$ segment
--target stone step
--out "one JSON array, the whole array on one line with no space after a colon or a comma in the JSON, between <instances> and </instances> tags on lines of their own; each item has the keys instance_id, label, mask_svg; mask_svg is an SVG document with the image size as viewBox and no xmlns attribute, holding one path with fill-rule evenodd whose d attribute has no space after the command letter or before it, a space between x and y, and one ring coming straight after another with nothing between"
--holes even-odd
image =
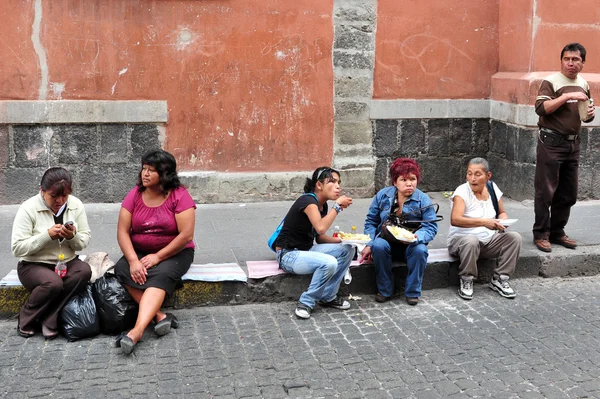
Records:
<instances>
[{"instance_id":1,"label":"stone step","mask_svg":"<svg viewBox=\"0 0 600 399\"><path fill-rule=\"evenodd\" d=\"M182 308L186 307L288 301L297 299L310 283L311 275L300 275L282 274L261 279L248 279L248 283L234 282L210 282L188 281L165 303L166 307ZM552 253L547 254L537 251L526 250L520 256L516 273L512 281L518 297L519 291L518 279L529 278L574 277L600 274L600 245L578 247L577 251L554 247ZM424 296L428 295L426 290L458 286L458 262L436 262L428 265L423 282ZM371 264L351 267L352 280L349 285L342 284L340 292L345 295L361 296L376 294L374 270ZM28 295L23 287L1 287L0 292L0 318L13 318ZM480 264L478 283L487 283L491 277L495 260L482 260ZM403 287L403 279L406 273L406 268L398 266L395 270L397 288ZM475 291L480 288L476 284Z\"/></svg>"}]
</instances>

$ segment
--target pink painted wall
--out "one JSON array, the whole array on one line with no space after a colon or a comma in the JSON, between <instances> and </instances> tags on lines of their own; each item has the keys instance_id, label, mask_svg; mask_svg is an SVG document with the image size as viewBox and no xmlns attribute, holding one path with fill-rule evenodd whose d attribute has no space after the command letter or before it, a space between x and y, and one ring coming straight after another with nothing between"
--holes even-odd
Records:
<instances>
[{"instance_id":1,"label":"pink painted wall","mask_svg":"<svg viewBox=\"0 0 600 399\"><path fill-rule=\"evenodd\" d=\"M331 162L333 143L332 0L229 0L186 1L182 0L112 0L89 2L70 0L44 0L40 39L46 54L49 85L47 99L167 100L169 109L165 147L176 155L182 169L233 171L278 171L308 169ZM0 27L0 99L38 99L41 73L32 43L33 0L2 0L2 23Z\"/></svg>"},{"instance_id":2,"label":"pink painted wall","mask_svg":"<svg viewBox=\"0 0 600 399\"><path fill-rule=\"evenodd\" d=\"M490 93L491 77L497 70L498 60L498 0L473 1L469 0L441 1L435 0L413 1L379 0L378 5L374 98L380 99L475 98L488 98Z\"/></svg>"}]
</instances>

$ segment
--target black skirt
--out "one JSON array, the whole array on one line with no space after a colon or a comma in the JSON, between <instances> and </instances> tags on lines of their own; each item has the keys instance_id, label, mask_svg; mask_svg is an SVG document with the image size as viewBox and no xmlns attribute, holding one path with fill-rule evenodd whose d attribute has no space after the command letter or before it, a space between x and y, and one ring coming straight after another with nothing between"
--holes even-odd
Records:
<instances>
[{"instance_id":1,"label":"black skirt","mask_svg":"<svg viewBox=\"0 0 600 399\"><path fill-rule=\"evenodd\" d=\"M115 275L120 283L136 289L144 290L151 287L163 289L170 297L176 289L181 286L181 278L189 269L194 257L194 249L186 248L177 254L161 262L157 265L147 270L146 282L142 285L135 283L131 277L129 264L125 257L121 257L115 266ZM137 252L138 259L143 258L146 254Z\"/></svg>"}]
</instances>

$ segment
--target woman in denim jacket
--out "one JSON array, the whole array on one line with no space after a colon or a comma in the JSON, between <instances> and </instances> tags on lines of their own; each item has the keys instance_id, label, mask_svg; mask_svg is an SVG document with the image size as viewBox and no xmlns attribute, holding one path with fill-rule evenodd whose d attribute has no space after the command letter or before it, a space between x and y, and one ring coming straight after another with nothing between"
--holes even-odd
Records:
<instances>
[{"instance_id":1,"label":"woman in denim jacket","mask_svg":"<svg viewBox=\"0 0 600 399\"><path fill-rule=\"evenodd\" d=\"M424 222L415 233L415 241L404 245L392 245L380 236L382 225L386 220L391 212L406 214L432 204L430 198L421 191L417 189L417 185L420 181L420 168L415 160L404 158L397 158L390 167L390 174L393 185L382 189L377 193L372 202L365 220L364 233L370 236L371 240L362 252L361 262L373 260L375 267L376 281L378 292L375 298L377 302L384 302L389 300L394 292L394 276L392 270L392 260L399 260L406 261L408 270L405 287L405 295L409 305L417 305L421 293L422 281L427 263L428 253L427 244L434 239L438 229L437 222ZM411 213L409 219L435 220L437 214L432 206L424 210Z\"/></svg>"}]
</instances>

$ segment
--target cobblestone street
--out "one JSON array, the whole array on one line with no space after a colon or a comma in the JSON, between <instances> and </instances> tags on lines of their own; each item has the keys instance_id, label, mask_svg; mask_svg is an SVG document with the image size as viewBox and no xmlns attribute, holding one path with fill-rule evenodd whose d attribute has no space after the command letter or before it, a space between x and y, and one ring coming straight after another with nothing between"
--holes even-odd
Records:
<instances>
[{"instance_id":1,"label":"cobblestone street","mask_svg":"<svg viewBox=\"0 0 600 399\"><path fill-rule=\"evenodd\" d=\"M176 311L181 326L159 340L150 330L129 358L112 346L114 337L103 336L71 343L62 338L45 342L40 335L26 340L16 335L16 321L0 321L0 397L115 398L121 397L270 398L298 397L319 398L454 398L477 397L517 398L600 398L600 277L568 279L525 279L513 281L518 294L515 300L503 299L485 286L475 285L475 298L470 302L459 299L454 288L426 291L419 306L409 307L403 298L377 305L370 296L354 302L351 311L317 309L309 321L292 318L293 303L196 308Z\"/></svg>"}]
</instances>

